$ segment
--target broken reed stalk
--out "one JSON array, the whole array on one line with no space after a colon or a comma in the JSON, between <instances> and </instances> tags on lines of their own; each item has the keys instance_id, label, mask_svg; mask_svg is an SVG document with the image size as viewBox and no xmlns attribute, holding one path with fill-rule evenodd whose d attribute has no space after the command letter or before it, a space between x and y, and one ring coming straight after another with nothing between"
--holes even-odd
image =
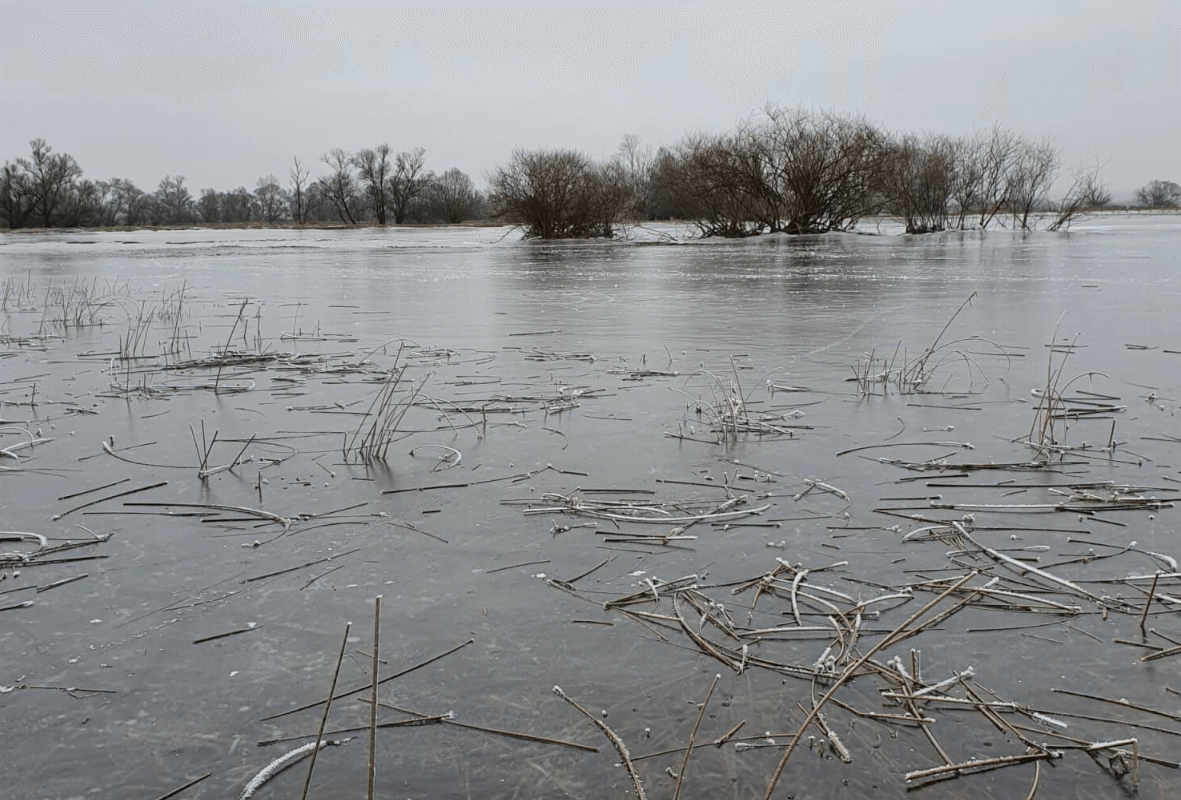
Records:
<instances>
[{"instance_id":1,"label":"broken reed stalk","mask_svg":"<svg viewBox=\"0 0 1181 800\"><path fill-rule=\"evenodd\" d=\"M905 699L905 707L913 718L923 718L915 699L915 684L918 680L917 676L910 676L900 667L899 672L904 686L906 687L907 695ZM946 764L950 764L954 761L948 755L931 730L928 724L920 724L919 728L934 750ZM912 659L917 651L912 649ZM823 719L823 715L817 715L818 719ZM934 686L927 688L933 690ZM901 667L901 661L897 664Z\"/></svg>"},{"instance_id":2,"label":"broken reed stalk","mask_svg":"<svg viewBox=\"0 0 1181 800\"><path fill-rule=\"evenodd\" d=\"M376 595L374 602L374 635L372 659L372 680L369 741L368 800L374 800L374 795L376 764L376 738L380 657L379 659L380 643L380 616L382 595Z\"/></svg>"},{"instance_id":3,"label":"broken reed stalk","mask_svg":"<svg viewBox=\"0 0 1181 800\"><path fill-rule=\"evenodd\" d=\"M1034 761L1035 767L1033 780L1029 791L1024 800L1034 800L1039 785L1042 765L1042 760Z\"/></svg>"},{"instance_id":4,"label":"broken reed stalk","mask_svg":"<svg viewBox=\"0 0 1181 800\"><path fill-rule=\"evenodd\" d=\"M378 684L383 684L430 665L455 652L474 643L474 637L469 639L445 651L412 666L401 670L380 680ZM272 721L289 715L314 708L324 703L326 701L316 701L296 708L270 715L261 719L262 722ZM359 693L370 688L370 684L367 683L359 687L342 692L330 699L334 701Z\"/></svg>"},{"instance_id":5,"label":"broken reed stalk","mask_svg":"<svg viewBox=\"0 0 1181 800\"><path fill-rule=\"evenodd\" d=\"M155 800L169 800L195 785L210 777L213 773L207 773L202 776L192 780L179 787L160 796Z\"/></svg>"},{"instance_id":6,"label":"broken reed stalk","mask_svg":"<svg viewBox=\"0 0 1181 800\"><path fill-rule=\"evenodd\" d=\"M223 511L232 511L265 519L283 526L285 534L290 528L293 520L264 510L227 504L207 503L156 502L152 503L142 502L125 502L124 506L155 507L202 508ZM167 485L167 481L162 483L144 488L155 488L159 486Z\"/></svg>"},{"instance_id":7,"label":"broken reed stalk","mask_svg":"<svg viewBox=\"0 0 1181 800\"><path fill-rule=\"evenodd\" d=\"M1139 621L1139 628L1143 634L1146 629L1146 621L1152 602L1154 598L1158 580L1161 574L1159 568L1154 575L1149 594L1145 602L1145 605Z\"/></svg>"},{"instance_id":8,"label":"broken reed stalk","mask_svg":"<svg viewBox=\"0 0 1181 800\"><path fill-rule=\"evenodd\" d=\"M633 764L628 749L622 739L608 726L571 698L567 696L560 686L555 685L552 690L555 694L572 706L601 730L617 751L633 785L637 800L647 800L642 784Z\"/></svg>"},{"instance_id":9,"label":"broken reed stalk","mask_svg":"<svg viewBox=\"0 0 1181 800\"><path fill-rule=\"evenodd\" d=\"M440 715L415 717L409 720L402 720L380 723L376 726L381 729L388 729L410 727L422 727L446 722L453 712ZM309 734L298 735L258 741L256 746L261 747L298 740L313 735ZM368 724L360 727L353 727L324 732L326 736L331 736L346 733L366 732L370 729ZM369 699L360 697L359 702L369 704Z\"/></svg>"},{"instance_id":10,"label":"broken reed stalk","mask_svg":"<svg viewBox=\"0 0 1181 800\"><path fill-rule=\"evenodd\" d=\"M308 772L304 784L300 800L307 800L307 797L318 752L322 746L323 737L331 706L341 666L347 645L348 637L351 630L351 622L347 622L338 657L331 682L330 688L311 755Z\"/></svg>"},{"instance_id":11,"label":"broken reed stalk","mask_svg":"<svg viewBox=\"0 0 1181 800\"><path fill-rule=\"evenodd\" d=\"M256 774L254 778L248 783L239 797L239 800L250 800L258 789L273 777L308 755L312 752L314 747L317 751L320 747L339 746L351 740L349 739L341 740L325 740L317 748L315 742L310 742L286 753L272 761Z\"/></svg>"},{"instance_id":12,"label":"broken reed stalk","mask_svg":"<svg viewBox=\"0 0 1181 800\"><path fill-rule=\"evenodd\" d=\"M816 718L816 722L823 734L828 740L831 748L842 762L846 764L852 763L852 757L847 747L840 738L836 731L829 726L823 714L818 714ZM926 730L927 726L923 724L922 729ZM805 710L801 705L801 712Z\"/></svg>"},{"instance_id":13,"label":"broken reed stalk","mask_svg":"<svg viewBox=\"0 0 1181 800\"><path fill-rule=\"evenodd\" d=\"M246 298L243 301L222 352L223 356L227 354L232 340L238 324L241 321L244 310L250 299ZM214 393L217 394L218 390L221 372L224 360L224 358L219 362L214 385ZM315 757L313 753L313 765Z\"/></svg>"},{"instance_id":14,"label":"broken reed stalk","mask_svg":"<svg viewBox=\"0 0 1181 800\"><path fill-rule=\"evenodd\" d=\"M763 796L763 800L770 800L787 763L803 736L825 705L849 678L856 674L876 653L893 643L896 639L930 610L959 589L979 573L972 571L958 580L916 612L892 631L880 640L855 662L844 670L819 700L814 703L813 707L791 739L774 771L766 791Z\"/></svg>"},{"instance_id":15,"label":"broken reed stalk","mask_svg":"<svg viewBox=\"0 0 1181 800\"><path fill-rule=\"evenodd\" d=\"M51 518L56 521L66 516L82 509L90 507L112 499L127 496L141 492L162 487L168 485L168 481L163 481L146 486L106 496L71 508L64 512L55 515Z\"/></svg>"},{"instance_id":16,"label":"broken reed stalk","mask_svg":"<svg viewBox=\"0 0 1181 800\"><path fill-rule=\"evenodd\" d=\"M1087 753L1093 756L1096 752L1103 750L1113 750L1115 754L1112 760L1118 759L1122 760L1125 755L1132 755L1132 765L1130 769L1133 791L1138 790L1139 778L1139 765L1140 757L1137 738L1127 738L1104 742L1095 742L1084 748ZM1132 747L1131 753L1117 748L1128 745Z\"/></svg>"},{"instance_id":17,"label":"broken reed stalk","mask_svg":"<svg viewBox=\"0 0 1181 800\"><path fill-rule=\"evenodd\" d=\"M466 729L535 743L550 744L593 753L601 752L597 746L589 745L516 731L508 730L464 722L456 719L452 716L443 715L438 719L442 723ZM399 712L421 718L433 718L426 714L387 703L380 703L382 707L389 708ZM361 702L366 702L362 697Z\"/></svg>"},{"instance_id":18,"label":"broken reed stalk","mask_svg":"<svg viewBox=\"0 0 1181 800\"><path fill-rule=\"evenodd\" d=\"M682 784L695 743L696 737L708 703L720 679L720 673L715 675L705 698L701 703L691 731L683 760L676 779L673 800L679 800Z\"/></svg>"},{"instance_id":19,"label":"broken reed stalk","mask_svg":"<svg viewBox=\"0 0 1181 800\"><path fill-rule=\"evenodd\" d=\"M905 774L904 779L908 783L913 781L942 776L967 770L984 770L1031 762L1058 758L1062 755L1061 751L1048 751L1036 753L972 760L920 770L913 771Z\"/></svg>"}]
</instances>

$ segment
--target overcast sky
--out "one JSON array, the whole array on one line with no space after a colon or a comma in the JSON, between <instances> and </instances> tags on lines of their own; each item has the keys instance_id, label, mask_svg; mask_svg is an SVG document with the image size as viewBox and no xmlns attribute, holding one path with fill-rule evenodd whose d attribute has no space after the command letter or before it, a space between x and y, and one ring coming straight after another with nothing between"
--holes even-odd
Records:
<instances>
[{"instance_id":1,"label":"overcast sky","mask_svg":"<svg viewBox=\"0 0 1181 800\"><path fill-rule=\"evenodd\" d=\"M318 158L334 146L353 150L386 142L397 151L423 146L431 169L458 167L478 181L516 147L570 147L604 157L630 132L651 145L673 144L685 131L722 131L769 102L860 113L892 130L964 134L1000 123L1023 134L1055 137L1068 167L1097 157L1107 163L1102 175L1119 199L1152 178L1181 181L1181 0L991 0L979 3L908 0L895 3L490 6L314 6L306 4L194 4L0 3L0 161L24 155L35 136L76 157L90 178L127 177L149 190L166 174L184 174L193 189L250 187L266 172L285 177L293 154L319 169Z\"/></svg>"}]
</instances>

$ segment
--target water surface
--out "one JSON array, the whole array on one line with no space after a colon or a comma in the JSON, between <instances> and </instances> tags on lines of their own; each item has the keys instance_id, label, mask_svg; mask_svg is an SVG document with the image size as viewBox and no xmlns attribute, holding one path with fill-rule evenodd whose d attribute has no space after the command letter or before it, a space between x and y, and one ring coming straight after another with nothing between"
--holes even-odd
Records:
<instances>
[{"instance_id":1,"label":"water surface","mask_svg":"<svg viewBox=\"0 0 1181 800\"><path fill-rule=\"evenodd\" d=\"M535 243L496 229L73 232L0 236L2 448L36 436L53 440L0 461L0 527L63 541L110 534L109 542L68 552L106 558L5 570L0 607L33 599L34 606L0 612L0 686L29 686L0 695L0 730L12 798L155 797L209 772L185 797L234 797L265 763L308 739L258 748L259 740L316 733L318 710L260 721L326 696L346 620L354 622L340 677L348 689L367 682L374 595L383 594L383 675L411 667L472 639L455 653L383 685L382 702L483 725L592 744L595 754L439 725L380 731L378 783L387 795L409 797L621 797L631 786L606 738L549 691L555 683L613 727L637 755L683 746L714 673L722 674L697 738L712 741L745 719L742 735L791 733L823 686L758 668L735 674L674 630L649 629L600 603L645 587L642 580L696 574L744 625L792 622L788 604L731 595L727 583L770 573L778 559L813 570L816 584L864 599L902 585L966 573L944 542L902 542L920 524L874 510L941 503L1058 503L1054 489L956 489L878 459L1011 463L1035 458L1026 445L1051 340L1075 345L1062 374L1073 388L1117 398L1120 412L1070 424L1064 442L1122 442L1115 454L1047 474L973 471L970 483L1113 481L1168 488L1177 483L1179 263L1181 224L1175 217L1108 216L1062 234L976 233L923 236L837 236L667 243L668 226L616 243ZM880 662L921 649L924 678L976 668L977 682L1013 703L1181 730L1181 723L1053 691L1067 689L1179 713L1171 660L1141 661L1139 618L1084 602L1083 614L1033 629L1028 615L967 608L939 627L879 655ZM977 539L993 548L1042 548L1017 554L1076 583L1151 573L1162 565L1141 550L1176 556L1174 509L1093 515L976 512ZM832 707L825 713L854 753L850 766L805 747L793 756L776 797L905 797L903 773L942 763L914 727L883 725ZM722 503L737 471L734 493L771 508L748 521L773 527L695 525L676 547L610 544L580 516L524 515L524 502L593 488L652 493L603 497ZM780 749L700 749L685 779L684 796L762 797ZM403 388L422 387L381 463L343 456L393 366L407 365ZM972 712L935 709L934 735L954 761L1022 753L1025 747ZM1077 751L1041 770L1042 796L1122 797L1131 787ZM897 367L929 346L968 297L943 338L927 395L850 381L871 355ZM366 778L365 735L318 758L312 796L362 796ZM733 391L793 434L711 443L709 411ZM1035 769L1027 765L955 779L923 790L930 797L1025 796ZM1142 752L1175 759L1175 735L1072 718L1065 733L1090 742L1136 735ZM825 636L759 644L767 657L810 666L827 643ZM680 754L637 761L651 797L670 797ZM217 369L164 369L226 348L282 359ZM1171 797L1176 771L1141 764L1141 797ZM875 677L860 677L839 698L864 710L883 711ZM360 694L334 704L329 729L368 724ZM869 620L865 643L902 622L933 594ZM1148 584L1081 583L1090 593L1142 603ZM306 761L266 785L256 797L299 792ZM1150 625L1167 637L1181 636L1173 605L1157 603ZM257 508L293 520L289 534L259 518L209 505ZM54 518L82 503L166 480L167 485ZM1049 587L990 564L991 573L1062 601ZM249 463L199 479L204 450L212 467L246 453ZM544 581L577 577L606 559L571 595ZM1136 549L1104 561L1065 563L1089 553L1110 554L1134 541ZM84 573L89 577L40 593L35 588ZM847 494L808 491L808 478ZM104 492L58 499L127 478Z\"/></svg>"}]
</instances>

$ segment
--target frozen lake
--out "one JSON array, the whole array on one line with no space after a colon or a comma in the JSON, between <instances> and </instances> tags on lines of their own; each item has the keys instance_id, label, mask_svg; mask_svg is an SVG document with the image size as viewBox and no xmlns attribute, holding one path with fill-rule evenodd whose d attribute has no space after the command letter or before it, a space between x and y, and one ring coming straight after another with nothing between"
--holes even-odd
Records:
<instances>
[{"instance_id":1,"label":"frozen lake","mask_svg":"<svg viewBox=\"0 0 1181 800\"><path fill-rule=\"evenodd\" d=\"M649 798L672 797L691 731L715 673L721 676L699 722L681 797L762 798L793 734L819 699L828 730L812 725L787 763L774 798L906 797L915 771L983 759L1003 761L924 788L922 797L1025 797L1037 776L1042 797L1127 797L1134 767L1141 797L1176 796L1179 758L1181 582L1175 562L1181 438L1181 216L1099 216L1064 234L839 235L696 243L673 225L638 230L628 242L524 243L504 229L81 231L0 236L0 687L6 798L158 797L207 774L177 798L235 798L266 763L315 737L347 621L352 621L337 692L370 681L374 596L382 594L381 679L379 724L454 711L456 722L562 741L528 741L439 721L377 730L377 787L386 798L624 798L633 786L608 738L550 690L557 684L624 740ZM309 797L363 797L367 780L368 688L333 702L326 739L356 738L318 753ZM308 770L306 759L262 785L255 797L297 796ZM1061 395L1049 423L1037 410L1047 383ZM907 619L976 570L921 619ZM1088 754L1086 745L1137 739ZM850 750L842 764L832 733Z\"/></svg>"}]
</instances>

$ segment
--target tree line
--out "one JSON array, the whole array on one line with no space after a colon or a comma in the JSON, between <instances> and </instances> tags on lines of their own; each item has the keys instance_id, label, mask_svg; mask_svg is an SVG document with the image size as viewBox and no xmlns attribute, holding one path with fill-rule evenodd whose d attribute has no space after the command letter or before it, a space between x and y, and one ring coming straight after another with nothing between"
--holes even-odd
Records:
<instances>
[{"instance_id":1,"label":"tree line","mask_svg":"<svg viewBox=\"0 0 1181 800\"><path fill-rule=\"evenodd\" d=\"M968 137L891 133L859 116L770 106L722 134L686 134L676 144L653 151L627 137L614 157L599 162L571 150L519 150L489 175L489 204L496 211L523 225L528 236L610 236L621 223L638 219L683 219L704 236L739 237L768 233L803 234L853 230L866 218L888 215L900 219L909 233L1005 227L1063 229L1082 212L1110 204L1111 195L1099 180L1099 164L1075 170L1064 196L1052 199L1050 193L1062 171L1059 147L1051 139L1033 140L999 127ZM1152 194L1152 207L1164 207Z\"/></svg>"},{"instance_id":2,"label":"tree line","mask_svg":"<svg viewBox=\"0 0 1181 800\"><path fill-rule=\"evenodd\" d=\"M166 175L153 192L142 191L129 180L89 181L72 155L56 152L41 138L30 142L31 154L5 163L0 176L0 224L11 228L127 225L328 223L353 224L456 223L485 217L520 226L528 238L612 237L629 223L674 218L694 226L702 236L735 237L777 232L799 234L854 230L864 219L886 214L898 218L910 233L994 228L1064 230L1079 214L1108 205L1112 197L1100 180L1098 163L1071 171L1061 196L1050 196L1063 172L1060 147L1050 139L1032 139L1000 127L968 136L890 132L860 116L771 105L722 134L693 133L656 150L627 135L614 155L600 160L570 149L518 149L487 174L488 194L478 191L469 176L454 168L437 175L427 168L423 148L396 153L386 144L353 152L335 147L320 158L320 176L295 157L284 181L271 173L258 179L254 189L203 190L194 198L183 176ZM1137 191L1137 202L1148 209L1181 207L1181 186L1155 179Z\"/></svg>"},{"instance_id":3,"label":"tree line","mask_svg":"<svg viewBox=\"0 0 1181 800\"><path fill-rule=\"evenodd\" d=\"M244 186L223 192L207 187L194 196L184 175L164 175L153 192L142 190L133 181L121 178L93 181L85 178L75 157L54 151L42 138L30 141L30 155L5 162L0 173L0 227L25 228L144 226L205 224L307 224L324 223L369 224L438 223L455 224L486 216L486 200L469 176L454 167L438 175L426 168L423 148L395 154L387 144L352 152L335 148L321 158L327 173L312 179L311 169L296 156L284 182L272 173L258 178L252 191Z\"/></svg>"}]
</instances>

